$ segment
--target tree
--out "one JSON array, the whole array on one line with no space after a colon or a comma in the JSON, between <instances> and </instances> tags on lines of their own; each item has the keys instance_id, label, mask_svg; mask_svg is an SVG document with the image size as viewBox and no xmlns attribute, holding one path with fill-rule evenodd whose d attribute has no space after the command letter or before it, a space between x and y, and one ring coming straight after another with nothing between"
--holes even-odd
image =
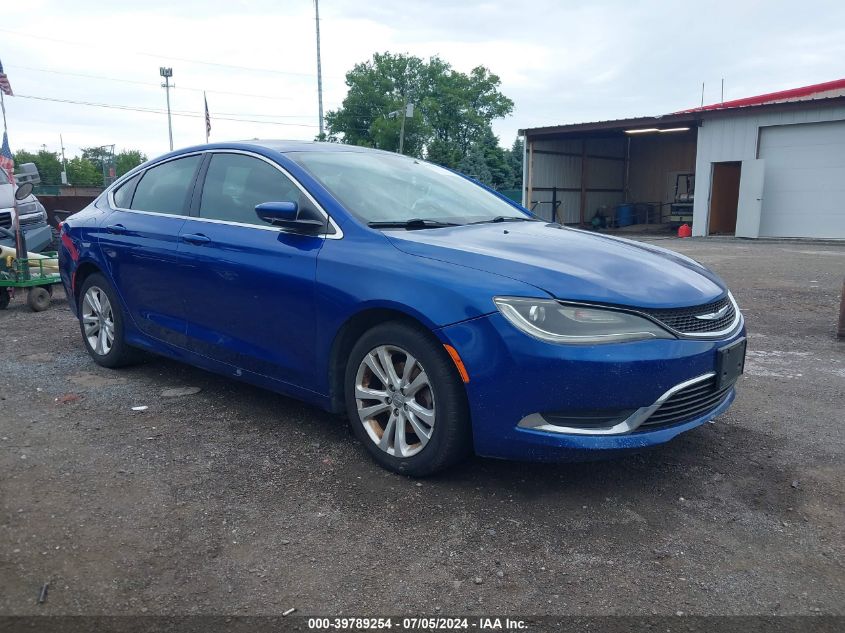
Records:
<instances>
[{"instance_id":1,"label":"tree","mask_svg":"<svg viewBox=\"0 0 845 633\"><path fill-rule=\"evenodd\" d=\"M481 144L475 144L469 148L469 150L457 165L457 169L463 173L489 186L492 186L492 174L485 159L484 149Z\"/></svg>"},{"instance_id":2,"label":"tree","mask_svg":"<svg viewBox=\"0 0 845 633\"><path fill-rule=\"evenodd\" d=\"M14 154L14 160L17 167L24 163L34 163L38 169L42 184L55 185L61 184L61 175L62 168L61 163L57 154L43 149L37 153L33 153L21 150Z\"/></svg>"},{"instance_id":3,"label":"tree","mask_svg":"<svg viewBox=\"0 0 845 633\"><path fill-rule=\"evenodd\" d=\"M69 183L75 186L86 186L101 187L103 183L102 171L91 161L82 156L72 158L67 164L67 173Z\"/></svg>"},{"instance_id":4,"label":"tree","mask_svg":"<svg viewBox=\"0 0 845 633\"><path fill-rule=\"evenodd\" d=\"M116 172L116 176L119 177L133 169L135 167L147 161L147 156L142 152L138 150L123 150L115 156Z\"/></svg>"},{"instance_id":5,"label":"tree","mask_svg":"<svg viewBox=\"0 0 845 633\"><path fill-rule=\"evenodd\" d=\"M357 64L346 75L348 93L339 109L327 113L328 139L351 144L373 147L394 151L398 151L401 117L387 118L388 113L402 110L407 102L415 103L415 115L405 121L404 153L434 161L455 169L467 155L473 142L488 131L492 120L508 115L512 110L514 103L499 91L500 79L484 67L476 67L468 75L457 71L437 56L425 61L417 57L403 54L376 53L371 60Z\"/></svg>"},{"instance_id":6,"label":"tree","mask_svg":"<svg viewBox=\"0 0 845 633\"><path fill-rule=\"evenodd\" d=\"M523 170L524 144L523 140L517 137L514 142L510 150L507 151L507 159L510 166L511 172L513 179L511 187L517 189L521 189L523 185Z\"/></svg>"}]
</instances>

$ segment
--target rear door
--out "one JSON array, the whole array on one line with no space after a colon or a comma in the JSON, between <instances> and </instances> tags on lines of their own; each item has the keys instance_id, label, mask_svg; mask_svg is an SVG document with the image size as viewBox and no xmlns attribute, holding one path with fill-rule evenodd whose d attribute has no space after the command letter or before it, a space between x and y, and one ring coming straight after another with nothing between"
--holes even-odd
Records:
<instances>
[{"instance_id":1,"label":"rear door","mask_svg":"<svg viewBox=\"0 0 845 633\"><path fill-rule=\"evenodd\" d=\"M182 295L184 275L178 260L178 235L186 220L196 176L202 161L201 153L169 160L146 170L117 189L109 199L115 211L105 219L100 245L107 261L112 280L134 324L145 334L178 346L185 346L186 338Z\"/></svg>"},{"instance_id":2,"label":"rear door","mask_svg":"<svg viewBox=\"0 0 845 633\"><path fill-rule=\"evenodd\" d=\"M236 371L245 370L306 388L313 387L315 323L315 283L317 255L325 238L286 233L261 221L255 213L255 205L265 202L291 201L320 214L314 201L276 164L255 155L231 152L216 152L211 155L193 214L181 228L179 247L190 281L183 290L189 350L231 365Z\"/></svg>"}]
</instances>

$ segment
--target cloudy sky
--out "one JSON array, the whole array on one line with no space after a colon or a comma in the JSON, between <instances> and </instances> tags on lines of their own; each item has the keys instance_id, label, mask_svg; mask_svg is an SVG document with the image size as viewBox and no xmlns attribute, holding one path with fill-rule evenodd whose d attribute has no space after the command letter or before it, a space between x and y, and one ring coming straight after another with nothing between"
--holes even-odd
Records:
<instances>
[{"instance_id":1,"label":"cloudy sky","mask_svg":"<svg viewBox=\"0 0 845 633\"><path fill-rule=\"evenodd\" d=\"M482 63L502 78L502 91L515 102L513 115L494 124L503 145L511 145L518 128L663 113L699 105L704 81L706 103L720 100L720 79L724 77L726 100L845 77L845 2L785 2L754 0L679 2L596 0L592 2L531 0L521 2L458 0L320 0L325 110L338 106L345 95L344 72L376 51L406 52L425 57L437 54L464 72ZM313 0L152 0L125 2L118 0L28 0L4 3L0 35L0 57L17 96L5 99L11 148L58 150L60 133L70 156L85 146L115 144L117 149L140 148L151 157L168 150L165 97L158 71L161 65L172 66L176 88L171 93L175 147L204 142L202 90L207 90L212 120L212 141L256 137L310 139L317 133L316 63Z\"/></svg>"}]
</instances>

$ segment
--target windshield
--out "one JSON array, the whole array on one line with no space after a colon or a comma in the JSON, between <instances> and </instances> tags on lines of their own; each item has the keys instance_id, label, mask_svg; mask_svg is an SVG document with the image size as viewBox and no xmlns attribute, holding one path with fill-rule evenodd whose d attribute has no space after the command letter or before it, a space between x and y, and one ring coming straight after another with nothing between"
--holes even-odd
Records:
<instances>
[{"instance_id":1,"label":"windshield","mask_svg":"<svg viewBox=\"0 0 845 633\"><path fill-rule=\"evenodd\" d=\"M10 184L10 181L6 172L4 169L0 168L0 185Z\"/></svg>"},{"instance_id":2,"label":"windshield","mask_svg":"<svg viewBox=\"0 0 845 633\"><path fill-rule=\"evenodd\" d=\"M462 224L512 218L526 219L530 217L505 201L459 175L425 161L387 153L351 152L294 152L287 155L307 170L348 210L365 223L401 223L413 220L422 220L446 224Z\"/></svg>"}]
</instances>

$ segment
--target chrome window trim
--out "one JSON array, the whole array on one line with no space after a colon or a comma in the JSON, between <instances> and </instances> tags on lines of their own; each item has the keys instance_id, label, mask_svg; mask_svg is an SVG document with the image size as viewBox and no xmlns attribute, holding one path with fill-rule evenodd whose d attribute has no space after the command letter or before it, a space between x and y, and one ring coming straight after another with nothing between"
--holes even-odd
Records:
<instances>
[{"instance_id":1,"label":"chrome window trim","mask_svg":"<svg viewBox=\"0 0 845 633\"><path fill-rule=\"evenodd\" d=\"M160 161L138 172L131 173L128 178L123 179L108 191L108 202L112 209L132 213L138 213L157 216L189 219L202 222L220 224L269 231L285 233L294 233L283 228L269 225L265 226L254 224L200 217L182 214L162 213L117 207L114 201L114 192L123 184L139 174L145 174L148 170L171 161L196 155L215 154L239 154L249 156L263 161L275 168L291 181L308 199L323 216L335 232L331 234L326 233L312 237L337 240L342 239L344 234L341 228L299 181L284 168L268 158L257 153L244 150L216 148L187 153Z\"/></svg>"},{"instance_id":2,"label":"chrome window trim","mask_svg":"<svg viewBox=\"0 0 845 633\"><path fill-rule=\"evenodd\" d=\"M710 372L678 384L668 390L656 400L654 404L639 409L624 420L611 427L589 429L554 425L547 422L540 413L531 414L521 419L517 426L523 428L560 434L583 435L619 435L629 433L635 430L647 420L661 405L673 395L681 390L714 377L716 372Z\"/></svg>"}]
</instances>

